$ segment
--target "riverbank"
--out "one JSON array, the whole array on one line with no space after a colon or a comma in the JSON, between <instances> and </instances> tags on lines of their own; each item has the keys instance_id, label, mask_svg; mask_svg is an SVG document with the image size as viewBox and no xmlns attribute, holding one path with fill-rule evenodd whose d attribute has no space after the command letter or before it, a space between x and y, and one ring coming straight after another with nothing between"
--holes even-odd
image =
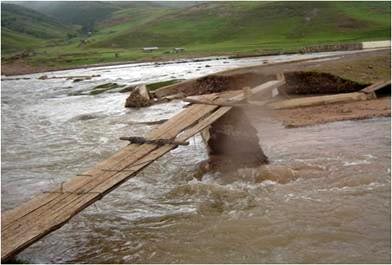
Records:
<instances>
[{"instance_id":1,"label":"riverbank","mask_svg":"<svg viewBox=\"0 0 392 265\"><path fill-rule=\"evenodd\" d=\"M216 60L217 58L226 59L233 59L252 58L265 56L301 54L301 49L296 49L294 50L290 49L288 50L278 50L254 53L246 51L228 52L205 52L174 54L165 54L155 55L154 53L150 55L146 54L142 58L124 59L118 58L114 61L111 59L106 62L98 63L94 62L87 64L72 64L67 66L67 64L60 64L55 66L37 61L32 57L23 57L15 59L4 59L1 66L1 75L10 76L30 74L55 71L67 70L96 67L121 65L143 63L155 63L159 64L164 63L171 63L185 61L195 62Z\"/></svg>"},{"instance_id":2,"label":"riverbank","mask_svg":"<svg viewBox=\"0 0 392 265\"><path fill-rule=\"evenodd\" d=\"M97 52L74 53L59 55L43 53L25 54L8 57L2 57L1 74L7 76L28 74L52 71L67 70L82 68L106 66L140 63L155 63L179 61L205 61L214 60L217 58L224 58L235 59L268 56L298 54L320 52L345 51L359 51L365 48L381 48L390 46L390 42L386 41L373 41L375 42L339 43L333 45L329 44L310 46L303 45L295 48L276 48L260 52L250 51L246 49L234 51L211 51L207 52L187 51L179 53L165 53L159 52L145 53L134 51L132 56L118 57L120 56L106 56L93 59L85 59L87 55L91 56L94 54L100 55L117 54L116 50L111 51Z\"/></svg>"},{"instance_id":3,"label":"riverbank","mask_svg":"<svg viewBox=\"0 0 392 265\"><path fill-rule=\"evenodd\" d=\"M276 64L254 66L225 71L194 80L190 80L159 89L155 93L163 96L180 92L187 95L198 94L203 91L217 92L221 89L237 89L247 86L251 87L260 83L277 78L275 74L284 73L290 73L290 86L300 87L309 94L332 94L356 91L380 80L390 80L390 66L391 54L389 50L379 50L343 55L337 57L293 62L284 62ZM282 110L269 110L265 108L251 108L250 115L263 118L270 118L280 121L286 128L300 127L336 121L362 119L377 117L387 117L391 116L390 91L389 87L389 93L384 93L375 99L357 102L338 103L320 106L306 107L298 107L294 109ZM280 97L284 99L301 96L293 94L286 94ZM305 81L302 73L309 73ZM333 91L335 87L343 89Z\"/></svg>"},{"instance_id":4,"label":"riverbank","mask_svg":"<svg viewBox=\"0 0 392 265\"><path fill-rule=\"evenodd\" d=\"M208 57L200 58L200 56L195 55L193 56L184 57L178 58L162 57L151 59L153 58L148 58L135 60L131 61L121 61L101 63L96 63L80 65L64 67L60 66L54 66L34 65L30 63L24 59L19 59L9 62L1 64L1 75L10 76L30 74L46 72L87 68L107 66L123 65L127 64L148 63L167 63L175 61L206 61L215 60L217 57L217 55L211 55ZM224 56L223 58L230 57L228 56Z\"/></svg>"}]
</instances>

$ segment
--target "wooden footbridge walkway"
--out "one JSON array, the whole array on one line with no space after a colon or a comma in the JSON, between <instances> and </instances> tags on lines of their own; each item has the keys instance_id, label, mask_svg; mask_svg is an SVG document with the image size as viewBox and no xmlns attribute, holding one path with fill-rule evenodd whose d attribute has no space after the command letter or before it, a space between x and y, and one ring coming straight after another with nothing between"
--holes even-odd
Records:
<instances>
[{"instance_id":1,"label":"wooden footbridge walkway","mask_svg":"<svg viewBox=\"0 0 392 265\"><path fill-rule=\"evenodd\" d=\"M12 210L2 213L1 240L2 238L1 260L5 261L51 232L61 227L75 215L104 196L170 150L177 147L178 143L185 141L211 124L227 112L240 101L245 99L249 93L254 94L264 91L272 90L284 84L284 80L280 79L267 82L250 90L242 90L211 94L197 97L197 100L205 104L192 104L166 122L154 129L144 137L150 141L140 144L130 144L119 151L109 158L101 162L93 168L71 178L56 189L36 196L31 200Z\"/></svg>"}]
</instances>

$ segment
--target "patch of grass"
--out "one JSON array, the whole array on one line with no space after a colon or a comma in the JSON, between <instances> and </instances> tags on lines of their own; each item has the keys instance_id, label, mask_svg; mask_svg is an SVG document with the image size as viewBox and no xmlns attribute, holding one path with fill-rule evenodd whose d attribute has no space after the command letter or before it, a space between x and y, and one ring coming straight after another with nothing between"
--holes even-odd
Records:
<instances>
[{"instance_id":1,"label":"patch of grass","mask_svg":"<svg viewBox=\"0 0 392 265\"><path fill-rule=\"evenodd\" d=\"M116 83L104 83L106 84L99 85L93 88L93 90L88 94L93 95L95 95L103 93L114 89L123 87L126 85L120 85Z\"/></svg>"},{"instance_id":2,"label":"patch of grass","mask_svg":"<svg viewBox=\"0 0 392 265\"><path fill-rule=\"evenodd\" d=\"M161 82L151 83L152 84L147 84L146 87L149 91L153 91L159 88L173 84L177 83L183 80L173 79L171 80Z\"/></svg>"}]
</instances>

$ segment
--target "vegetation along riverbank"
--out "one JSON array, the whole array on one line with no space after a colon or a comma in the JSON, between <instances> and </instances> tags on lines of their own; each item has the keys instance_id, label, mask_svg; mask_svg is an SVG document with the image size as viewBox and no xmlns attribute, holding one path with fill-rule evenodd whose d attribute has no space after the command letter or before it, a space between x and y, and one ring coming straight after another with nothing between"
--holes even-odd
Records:
<instances>
[{"instance_id":1,"label":"vegetation along riverbank","mask_svg":"<svg viewBox=\"0 0 392 265\"><path fill-rule=\"evenodd\" d=\"M254 55L300 52L304 47L322 44L347 43L357 43L361 41L390 39L390 2L384 2L244 2L177 2L173 4L169 2L75 2L71 4L64 2L25 2L22 4L2 3L2 74L11 75L79 67L98 64L110 64L122 62L134 62L157 61L220 55L240 57ZM159 49L142 49L155 46Z\"/></svg>"}]
</instances>

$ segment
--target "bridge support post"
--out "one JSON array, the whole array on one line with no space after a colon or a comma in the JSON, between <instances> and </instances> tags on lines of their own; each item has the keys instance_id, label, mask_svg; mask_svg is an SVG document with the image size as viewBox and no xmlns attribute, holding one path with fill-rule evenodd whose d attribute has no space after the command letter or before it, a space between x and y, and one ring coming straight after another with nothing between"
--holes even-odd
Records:
<instances>
[{"instance_id":1,"label":"bridge support post","mask_svg":"<svg viewBox=\"0 0 392 265\"><path fill-rule=\"evenodd\" d=\"M209 157L207 165L208 170L215 171L225 172L247 167L256 167L268 163L268 159L260 146L257 131L251 124L247 116L241 108L233 108L212 124L202 132L202 137L207 146Z\"/></svg>"}]
</instances>

